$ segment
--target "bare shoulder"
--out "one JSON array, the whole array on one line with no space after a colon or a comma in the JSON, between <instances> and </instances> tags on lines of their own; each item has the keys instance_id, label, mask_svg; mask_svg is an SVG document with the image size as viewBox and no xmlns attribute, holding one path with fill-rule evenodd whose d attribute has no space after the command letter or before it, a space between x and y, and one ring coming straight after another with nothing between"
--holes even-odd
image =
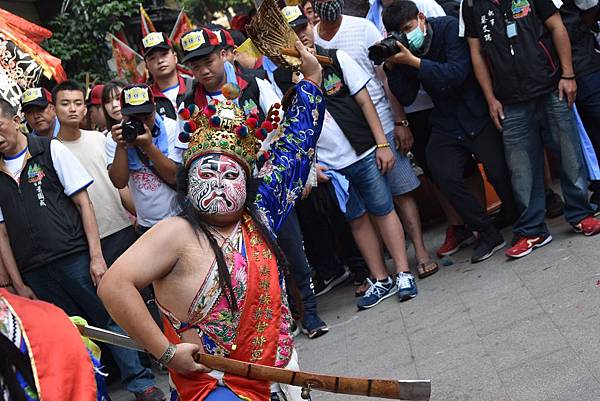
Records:
<instances>
[{"instance_id":1,"label":"bare shoulder","mask_svg":"<svg viewBox=\"0 0 600 401\"><path fill-rule=\"evenodd\" d=\"M179 251L192 243L203 246L206 238L202 235L199 236L192 225L184 217L175 216L165 219L154 226L140 238L139 242L145 243L150 242L154 244L161 244L162 247L167 244L168 248Z\"/></svg>"}]
</instances>

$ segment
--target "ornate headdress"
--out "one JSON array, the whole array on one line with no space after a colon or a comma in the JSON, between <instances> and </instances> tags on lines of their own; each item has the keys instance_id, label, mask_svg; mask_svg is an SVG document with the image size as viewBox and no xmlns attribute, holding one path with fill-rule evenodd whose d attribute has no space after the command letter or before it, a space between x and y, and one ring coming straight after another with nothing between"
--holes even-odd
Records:
<instances>
[{"instance_id":1,"label":"ornate headdress","mask_svg":"<svg viewBox=\"0 0 600 401\"><path fill-rule=\"evenodd\" d=\"M194 160L203 155L212 153L225 154L234 158L245 168L247 173L251 173L254 166L258 159L265 159L269 157L268 152L259 152L261 143L272 130L278 129L281 117L280 105L276 104L271 108L265 121L259 124L258 115L250 115L247 119L234 100L240 95L240 89L237 85L229 83L223 87L222 92L227 100L221 101L213 99L201 110L197 105L193 104L181 110L179 114L182 119L186 121L184 125L184 131L179 134L180 142L189 142L188 148L183 157L184 168L188 169Z\"/></svg>"}]
</instances>

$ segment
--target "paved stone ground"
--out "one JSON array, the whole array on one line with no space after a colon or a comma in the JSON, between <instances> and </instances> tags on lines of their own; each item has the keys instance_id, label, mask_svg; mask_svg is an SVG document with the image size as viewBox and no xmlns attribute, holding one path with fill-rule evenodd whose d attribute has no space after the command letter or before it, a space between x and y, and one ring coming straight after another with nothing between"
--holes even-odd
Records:
<instances>
[{"instance_id":1,"label":"paved stone ground","mask_svg":"<svg viewBox=\"0 0 600 401\"><path fill-rule=\"evenodd\" d=\"M600 399L600 280L600 237L585 238L580 234L573 234L568 225L560 218L548 222L555 241L524 259L508 262L501 251L485 262L474 265L469 263L470 250L464 250L452 257L453 265L440 267L440 273L418 282L420 292L416 299L400 304L396 298L391 298L369 311L357 312L351 286L340 287L318 299L320 314L330 327L330 333L315 340L299 337L297 343L301 366L305 370L333 374L405 379L430 379L432 383L432 401L595 401ZM314 401L353 401L367 398L313 392ZM443 226L426 232L426 240L431 250L439 246L443 236ZM127 400L132 398L121 391L113 391L113 400ZM510 240L511 232L505 231L505 239Z\"/></svg>"}]
</instances>

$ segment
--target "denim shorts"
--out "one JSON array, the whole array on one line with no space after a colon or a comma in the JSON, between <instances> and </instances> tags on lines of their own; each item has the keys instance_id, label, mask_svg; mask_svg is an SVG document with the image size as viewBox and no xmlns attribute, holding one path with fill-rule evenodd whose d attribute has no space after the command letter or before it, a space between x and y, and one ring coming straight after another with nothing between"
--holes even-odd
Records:
<instances>
[{"instance_id":1,"label":"denim shorts","mask_svg":"<svg viewBox=\"0 0 600 401\"><path fill-rule=\"evenodd\" d=\"M386 178L389 184L392 195L395 196L403 195L414 190L420 186L420 181L414 171L408 158L397 150L395 144L396 144L393 132L391 132L385 135L390 145L395 157L395 162L393 168L386 174Z\"/></svg>"},{"instance_id":2,"label":"denim shorts","mask_svg":"<svg viewBox=\"0 0 600 401\"><path fill-rule=\"evenodd\" d=\"M338 171L344 175L349 182L349 198L346 205L346 218L349 220L357 219L367 212L375 216L385 216L394 210L394 206L389 184L385 176L383 176L377 166L376 159L376 152L372 151L369 155L349 166Z\"/></svg>"}]
</instances>

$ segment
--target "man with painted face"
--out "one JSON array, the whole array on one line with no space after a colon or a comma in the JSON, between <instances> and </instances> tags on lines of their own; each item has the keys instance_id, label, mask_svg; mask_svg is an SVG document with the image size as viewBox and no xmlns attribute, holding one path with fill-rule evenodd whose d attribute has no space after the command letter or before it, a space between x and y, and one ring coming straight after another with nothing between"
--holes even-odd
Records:
<instances>
[{"instance_id":1,"label":"man with painted face","mask_svg":"<svg viewBox=\"0 0 600 401\"><path fill-rule=\"evenodd\" d=\"M395 0L383 10L383 21L388 32L400 32L406 35L409 49L397 42L400 51L386 60L385 67L390 88L401 103L407 105L415 99L421 86L432 97L434 109L431 115L432 133L426 149L429 168L435 183L445 194L467 225L468 229L480 233L471 257L471 263L483 261L505 245L502 235L495 227L480 203L465 187L464 168L474 154L484 165L486 174L502 201L503 214L517 216L507 167L505 161L501 137L489 117L482 92L472 72L468 46L465 40L458 37L458 20L453 17L426 18L411 0Z\"/></svg>"},{"instance_id":2,"label":"man with painted face","mask_svg":"<svg viewBox=\"0 0 600 401\"><path fill-rule=\"evenodd\" d=\"M152 92L146 84L126 86L121 93L120 104L124 120L111 128L111 136L107 138L106 152L109 175L114 185L119 189L129 186L137 214L137 231L141 234L163 219L177 214L179 210L175 205L176 193L174 189L178 165L181 161L181 152L175 148L176 130L173 120L163 118L157 113ZM174 126L166 124L170 120Z\"/></svg>"},{"instance_id":3,"label":"man with painted face","mask_svg":"<svg viewBox=\"0 0 600 401\"><path fill-rule=\"evenodd\" d=\"M183 61L192 71L196 80L193 92L183 100L186 106L193 103L203 108L210 100L224 100L226 94L222 93L221 89L226 83L237 84L241 91L239 98L235 100L246 116L253 115L257 116L259 123L263 121L271 106L280 101L269 82L258 77L254 71L242 72L236 72L234 66L226 60L226 52L219 38L226 38L222 30L215 31L204 28L188 32L182 36L181 43L184 54ZM303 242L296 214L292 210L279 237L279 242L290 262L295 280L300 290L305 311L302 327L304 331L311 339L327 333L328 329L326 325L317 314L317 301L312 289L310 270L303 246ZM271 133L263 142L263 148L268 149L273 138ZM187 144L178 143L178 148L185 148ZM183 128L181 121L179 126Z\"/></svg>"},{"instance_id":4,"label":"man with painted face","mask_svg":"<svg viewBox=\"0 0 600 401\"><path fill-rule=\"evenodd\" d=\"M189 109L188 133L182 135L182 140L190 139L179 176L178 189L184 211L182 215L161 222L140 239L111 268L101 283L99 293L113 317L135 339L169 369L176 391L182 400L240 400L269 401L277 386L211 370L195 362L193 357L198 351L271 366L297 368L297 357L290 332L291 318L283 285L285 262L273 236L291 209L307 178L323 119L324 105L322 100L320 66L301 44L296 43L302 59L301 68L305 77L297 86L284 120L280 122L283 135L272 145L272 152L256 179L251 175L260 144L254 135L252 121L245 118L243 112L232 99L211 103L195 112ZM154 285L158 302L163 312L164 332L154 323L136 289L150 284ZM281 386L289 401L301 400L298 388Z\"/></svg>"},{"instance_id":5,"label":"man with painted face","mask_svg":"<svg viewBox=\"0 0 600 401\"><path fill-rule=\"evenodd\" d=\"M60 128L60 124L57 120L51 94L44 88L30 88L23 93L21 104L21 108L27 122L32 129L32 134L50 138L56 137Z\"/></svg>"}]
</instances>

